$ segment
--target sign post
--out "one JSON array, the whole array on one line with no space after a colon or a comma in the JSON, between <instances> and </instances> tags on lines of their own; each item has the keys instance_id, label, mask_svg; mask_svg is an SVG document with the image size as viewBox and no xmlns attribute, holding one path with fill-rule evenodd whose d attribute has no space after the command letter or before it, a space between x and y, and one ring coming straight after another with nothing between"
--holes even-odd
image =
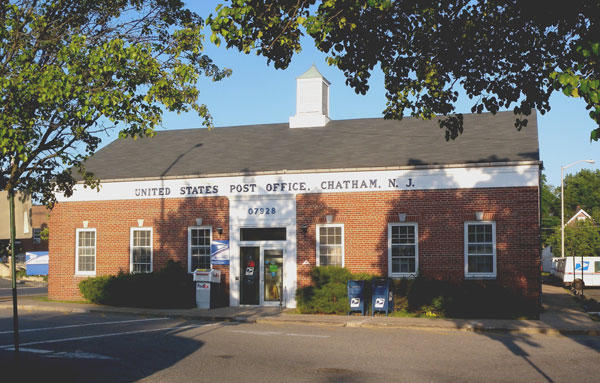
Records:
<instances>
[{"instance_id":1,"label":"sign post","mask_svg":"<svg viewBox=\"0 0 600 383\"><path fill-rule=\"evenodd\" d=\"M13 304L13 330L14 338L15 358L18 362L19 356L19 339L17 298L16 279L16 265L15 242L16 238L15 231L15 215L14 192L9 190L10 229L11 257L12 290Z\"/></svg>"}]
</instances>

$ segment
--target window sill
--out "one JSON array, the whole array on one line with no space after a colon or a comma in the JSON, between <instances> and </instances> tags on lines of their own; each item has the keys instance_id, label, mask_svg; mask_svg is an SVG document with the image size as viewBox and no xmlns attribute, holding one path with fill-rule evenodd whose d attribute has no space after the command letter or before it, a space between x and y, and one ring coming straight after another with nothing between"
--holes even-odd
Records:
<instances>
[{"instance_id":1,"label":"window sill","mask_svg":"<svg viewBox=\"0 0 600 383\"><path fill-rule=\"evenodd\" d=\"M484 275L481 274L477 275L465 275L465 280L494 280L498 277L494 274L493 275L491 274L487 275L483 274Z\"/></svg>"},{"instance_id":2,"label":"window sill","mask_svg":"<svg viewBox=\"0 0 600 383\"><path fill-rule=\"evenodd\" d=\"M86 277L95 277L96 275L96 273L76 273L75 272L74 277L79 277L81 278Z\"/></svg>"},{"instance_id":3,"label":"window sill","mask_svg":"<svg viewBox=\"0 0 600 383\"><path fill-rule=\"evenodd\" d=\"M391 278L415 278L419 275L416 272L414 273L400 273L392 274L387 277Z\"/></svg>"}]
</instances>

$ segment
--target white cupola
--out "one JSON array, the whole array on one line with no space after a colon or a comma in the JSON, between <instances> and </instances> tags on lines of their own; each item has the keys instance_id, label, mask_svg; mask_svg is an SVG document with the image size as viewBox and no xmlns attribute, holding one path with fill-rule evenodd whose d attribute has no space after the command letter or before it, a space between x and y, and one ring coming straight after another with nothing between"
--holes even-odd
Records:
<instances>
[{"instance_id":1,"label":"white cupola","mask_svg":"<svg viewBox=\"0 0 600 383\"><path fill-rule=\"evenodd\" d=\"M306 72L297 78L297 92L296 115L289 118L289 128L323 127L330 121L329 114L329 82L318 70L314 63Z\"/></svg>"}]
</instances>

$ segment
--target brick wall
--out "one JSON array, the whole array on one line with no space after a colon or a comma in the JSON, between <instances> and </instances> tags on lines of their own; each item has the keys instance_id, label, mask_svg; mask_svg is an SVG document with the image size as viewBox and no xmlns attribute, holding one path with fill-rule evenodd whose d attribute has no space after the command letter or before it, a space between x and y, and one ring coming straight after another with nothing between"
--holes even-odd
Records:
<instances>
[{"instance_id":1,"label":"brick wall","mask_svg":"<svg viewBox=\"0 0 600 383\"><path fill-rule=\"evenodd\" d=\"M305 235L299 228L297 237L298 288L310 283L309 272L316 262L315 224L325 223L325 215L332 214L334 223L344 223L345 265L353 271L361 271L387 275L388 252L387 248L388 222L398 222L398 213L407 213L406 222L418 222L419 256L419 267L426 276L458 280L464 280L464 221L475 221L474 211L485 211L484 220L496 221L497 265L497 280L530 298L538 298L540 293L538 189L534 187L475 189L315 194L305 194L297 196L297 225L309 225ZM213 226L213 239L229 239L228 199L223 197L205 197L201 198L127 201L75 202L57 204L52 212L51 219L49 295L51 299L80 299L77 283L84 277L75 276L75 234L77 228L83 228L83 221L88 221L88 227L97 229L97 275L115 274L120 270L129 271L130 227L137 227L137 219L144 219L144 227L153 227L154 269L160 268L170 259L178 260L187 265L187 226L195 226L197 217L203 217L203 225ZM229 267L217 266L222 272L228 295ZM215 231L217 227L224 228L221 236Z\"/></svg>"},{"instance_id":2,"label":"brick wall","mask_svg":"<svg viewBox=\"0 0 600 383\"><path fill-rule=\"evenodd\" d=\"M213 226L213 240L229 239L229 203L227 198L219 197L172 199L157 200L159 199L133 201L129 200L113 201L59 203L55 205L50 218L50 229L49 299L81 299L77 284L86 276L75 276L75 251L76 229L83 228L83 221L88 221L88 228L96 228L97 241L96 246L96 275L107 275L130 270L130 227L138 227L138 219L144 219L143 227L153 227L153 266L155 270L165 266L168 260L180 261L187 267L188 226L196 226L196 218L203 218L202 226ZM229 280L228 267L216 266L222 271L224 282ZM216 231L216 227L222 227L224 231L221 235Z\"/></svg>"},{"instance_id":3,"label":"brick wall","mask_svg":"<svg viewBox=\"0 0 600 383\"><path fill-rule=\"evenodd\" d=\"M496 221L497 267L497 281L530 298L538 298L540 293L540 273L538 191L536 187L515 188L467 189L365 193L305 194L297 197L297 226L308 225L307 234L298 234L298 288L310 283L309 270L316 264L315 225L326 223L325 215L333 214L333 223L344 224L344 240L345 266L355 272L362 271L384 275L388 275L388 223L399 222L398 213L407 213L406 222L418 222L419 268L425 276L441 279L464 280L464 221L475 221L475 211L485 211L483 220ZM307 260L310 265L302 265Z\"/></svg>"}]
</instances>

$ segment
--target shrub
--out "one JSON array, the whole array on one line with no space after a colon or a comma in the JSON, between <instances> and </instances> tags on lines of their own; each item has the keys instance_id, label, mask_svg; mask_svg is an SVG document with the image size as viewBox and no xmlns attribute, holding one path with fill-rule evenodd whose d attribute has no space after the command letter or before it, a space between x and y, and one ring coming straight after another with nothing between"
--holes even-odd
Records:
<instances>
[{"instance_id":1,"label":"shrub","mask_svg":"<svg viewBox=\"0 0 600 383\"><path fill-rule=\"evenodd\" d=\"M78 287L82 295L89 301L93 303L102 304L108 300L107 295L107 287L109 280L113 277L109 276L97 276L99 277L88 278L83 280L79 282Z\"/></svg>"},{"instance_id":2,"label":"shrub","mask_svg":"<svg viewBox=\"0 0 600 383\"><path fill-rule=\"evenodd\" d=\"M364 273L352 274L348 269L334 266L321 266L319 267L314 267L311 272L312 285L302 288L297 289L296 295L298 312L303 313L342 314L347 313L349 309L349 305L347 293L347 283L351 280L365 280L365 297L370 297L370 281L374 275Z\"/></svg>"},{"instance_id":3,"label":"shrub","mask_svg":"<svg viewBox=\"0 0 600 383\"><path fill-rule=\"evenodd\" d=\"M191 277L179 262L169 261L165 268L151 273L140 273L132 274L120 272L117 276L103 276L85 279L79 283L79 289L83 296L91 302L116 306L156 308L190 308L195 306L195 285Z\"/></svg>"}]
</instances>

